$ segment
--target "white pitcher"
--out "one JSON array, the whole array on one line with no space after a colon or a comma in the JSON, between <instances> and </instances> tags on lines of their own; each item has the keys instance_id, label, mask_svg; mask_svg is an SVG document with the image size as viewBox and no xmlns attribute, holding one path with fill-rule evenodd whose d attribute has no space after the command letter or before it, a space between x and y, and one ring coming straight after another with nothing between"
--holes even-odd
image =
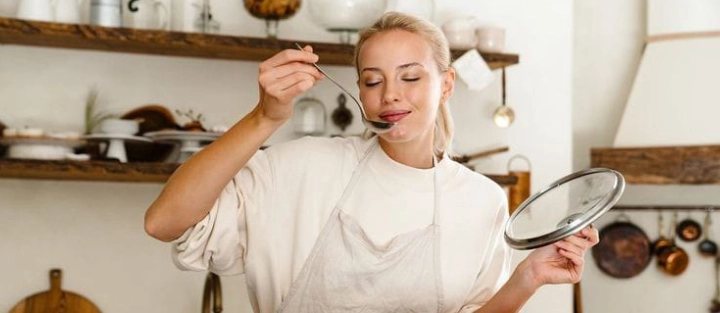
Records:
<instances>
[{"instance_id":1,"label":"white pitcher","mask_svg":"<svg viewBox=\"0 0 720 313\"><path fill-rule=\"evenodd\" d=\"M32 20L49 21L54 21L54 7L56 3L56 0L21 0L18 6L16 17L20 19Z\"/></svg>"},{"instance_id":2,"label":"white pitcher","mask_svg":"<svg viewBox=\"0 0 720 313\"><path fill-rule=\"evenodd\" d=\"M83 4L84 0L54 0L57 1L55 8L55 21L63 23L80 23L80 10Z\"/></svg>"}]
</instances>

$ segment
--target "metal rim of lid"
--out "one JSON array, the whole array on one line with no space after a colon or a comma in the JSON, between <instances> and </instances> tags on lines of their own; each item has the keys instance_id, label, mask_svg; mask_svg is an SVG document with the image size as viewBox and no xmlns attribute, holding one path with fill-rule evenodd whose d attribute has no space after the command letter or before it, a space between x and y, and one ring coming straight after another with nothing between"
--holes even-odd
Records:
<instances>
[{"instance_id":1,"label":"metal rim of lid","mask_svg":"<svg viewBox=\"0 0 720 313\"><path fill-rule=\"evenodd\" d=\"M605 168L592 168L572 173L559 179L521 203L509 219L505 226L504 235L505 241L511 248L519 250L527 250L541 247L565 238L588 226L612 207L618 201L624 190L625 186L625 181L622 175L618 172L614 170ZM546 234L526 239L522 239L512 238L509 234L514 220L520 214L536 199L542 196L552 190L566 183L575 179L597 173L609 173L616 177L614 188L611 193L600 202L589 210L582 214L584 218L575 219L564 226Z\"/></svg>"}]
</instances>

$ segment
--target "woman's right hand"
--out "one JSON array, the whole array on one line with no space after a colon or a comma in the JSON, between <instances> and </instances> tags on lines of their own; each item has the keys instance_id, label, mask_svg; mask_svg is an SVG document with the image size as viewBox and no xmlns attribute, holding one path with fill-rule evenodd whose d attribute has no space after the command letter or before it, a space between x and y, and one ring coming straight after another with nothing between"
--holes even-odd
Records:
<instances>
[{"instance_id":1,"label":"woman's right hand","mask_svg":"<svg viewBox=\"0 0 720 313\"><path fill-rule=\"evenodd\" d=\"M314 86L323 76L311 63L318 62L318 57L309 46L305 46L303 50L291 49L285 50L262 62L259 67L259 99L258 108L263 117L275 122L283 122L289 119L292 113L293 99Z\"/></svg>"}]
</instances>

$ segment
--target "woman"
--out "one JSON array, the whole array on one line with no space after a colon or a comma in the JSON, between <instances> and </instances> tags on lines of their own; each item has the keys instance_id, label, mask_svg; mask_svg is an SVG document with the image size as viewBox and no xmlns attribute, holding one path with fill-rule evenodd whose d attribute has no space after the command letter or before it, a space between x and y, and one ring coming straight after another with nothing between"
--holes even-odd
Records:
<instances>
[{"instance_id":1,"label":"woman","mask_svg":"<svg viewBox=\"0 0 720 313\"><path fill-rule=\"evenodd\" d=\"M540 285L578 282L582 274L585 250L598 242L597 230L590 228L560 242L535 250L510 274L509 249L502 239L503 227L508 218L506 195L497 184L449 159L447 152L453 132L447 102L452 94L455 77L446 40L438 28L425 21L398 13L387 13L360 35L355 57L361 101L369 118L396 123L389 132L366 138L304 138L257 151L264 141L292 115L292 101L324 77L310 64L319 60L309 47L281 52L260 64L259 83L259 104L218 140L187 161L173 175L156 201L148 209L145 226L149 235L164 241L173 241L173 259L181 269L208 270L225 275L245 273L253 309L260 312L517 312Z\"/></svg>"}]
</instances>

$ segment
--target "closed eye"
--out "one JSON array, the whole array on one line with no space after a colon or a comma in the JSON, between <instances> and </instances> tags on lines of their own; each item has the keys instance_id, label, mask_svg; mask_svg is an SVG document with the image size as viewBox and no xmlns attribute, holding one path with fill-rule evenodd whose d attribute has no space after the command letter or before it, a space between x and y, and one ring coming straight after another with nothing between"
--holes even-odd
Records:
<instances>
[{"instance_id":1,"label":"closed eye","mask_svg":"<svg viewBox=\"0 0 720 313\"><path fill-rule=\"evenodd\" d=\"M420 81L419 80L421 79L418 77L416 78L403 78L403 81L410 82Z\"/></svg>"},{"instance_id":2,"label":"closed eye","mask_svg":"<svg viewBox=\"0 0 720 313\"><path fill-rule=\"evenodd\" d=\"M367 87L372 87L380 84L380 81L376 81L378 82L366 82L365 85Z\"/></svg>"}]
</instances>

